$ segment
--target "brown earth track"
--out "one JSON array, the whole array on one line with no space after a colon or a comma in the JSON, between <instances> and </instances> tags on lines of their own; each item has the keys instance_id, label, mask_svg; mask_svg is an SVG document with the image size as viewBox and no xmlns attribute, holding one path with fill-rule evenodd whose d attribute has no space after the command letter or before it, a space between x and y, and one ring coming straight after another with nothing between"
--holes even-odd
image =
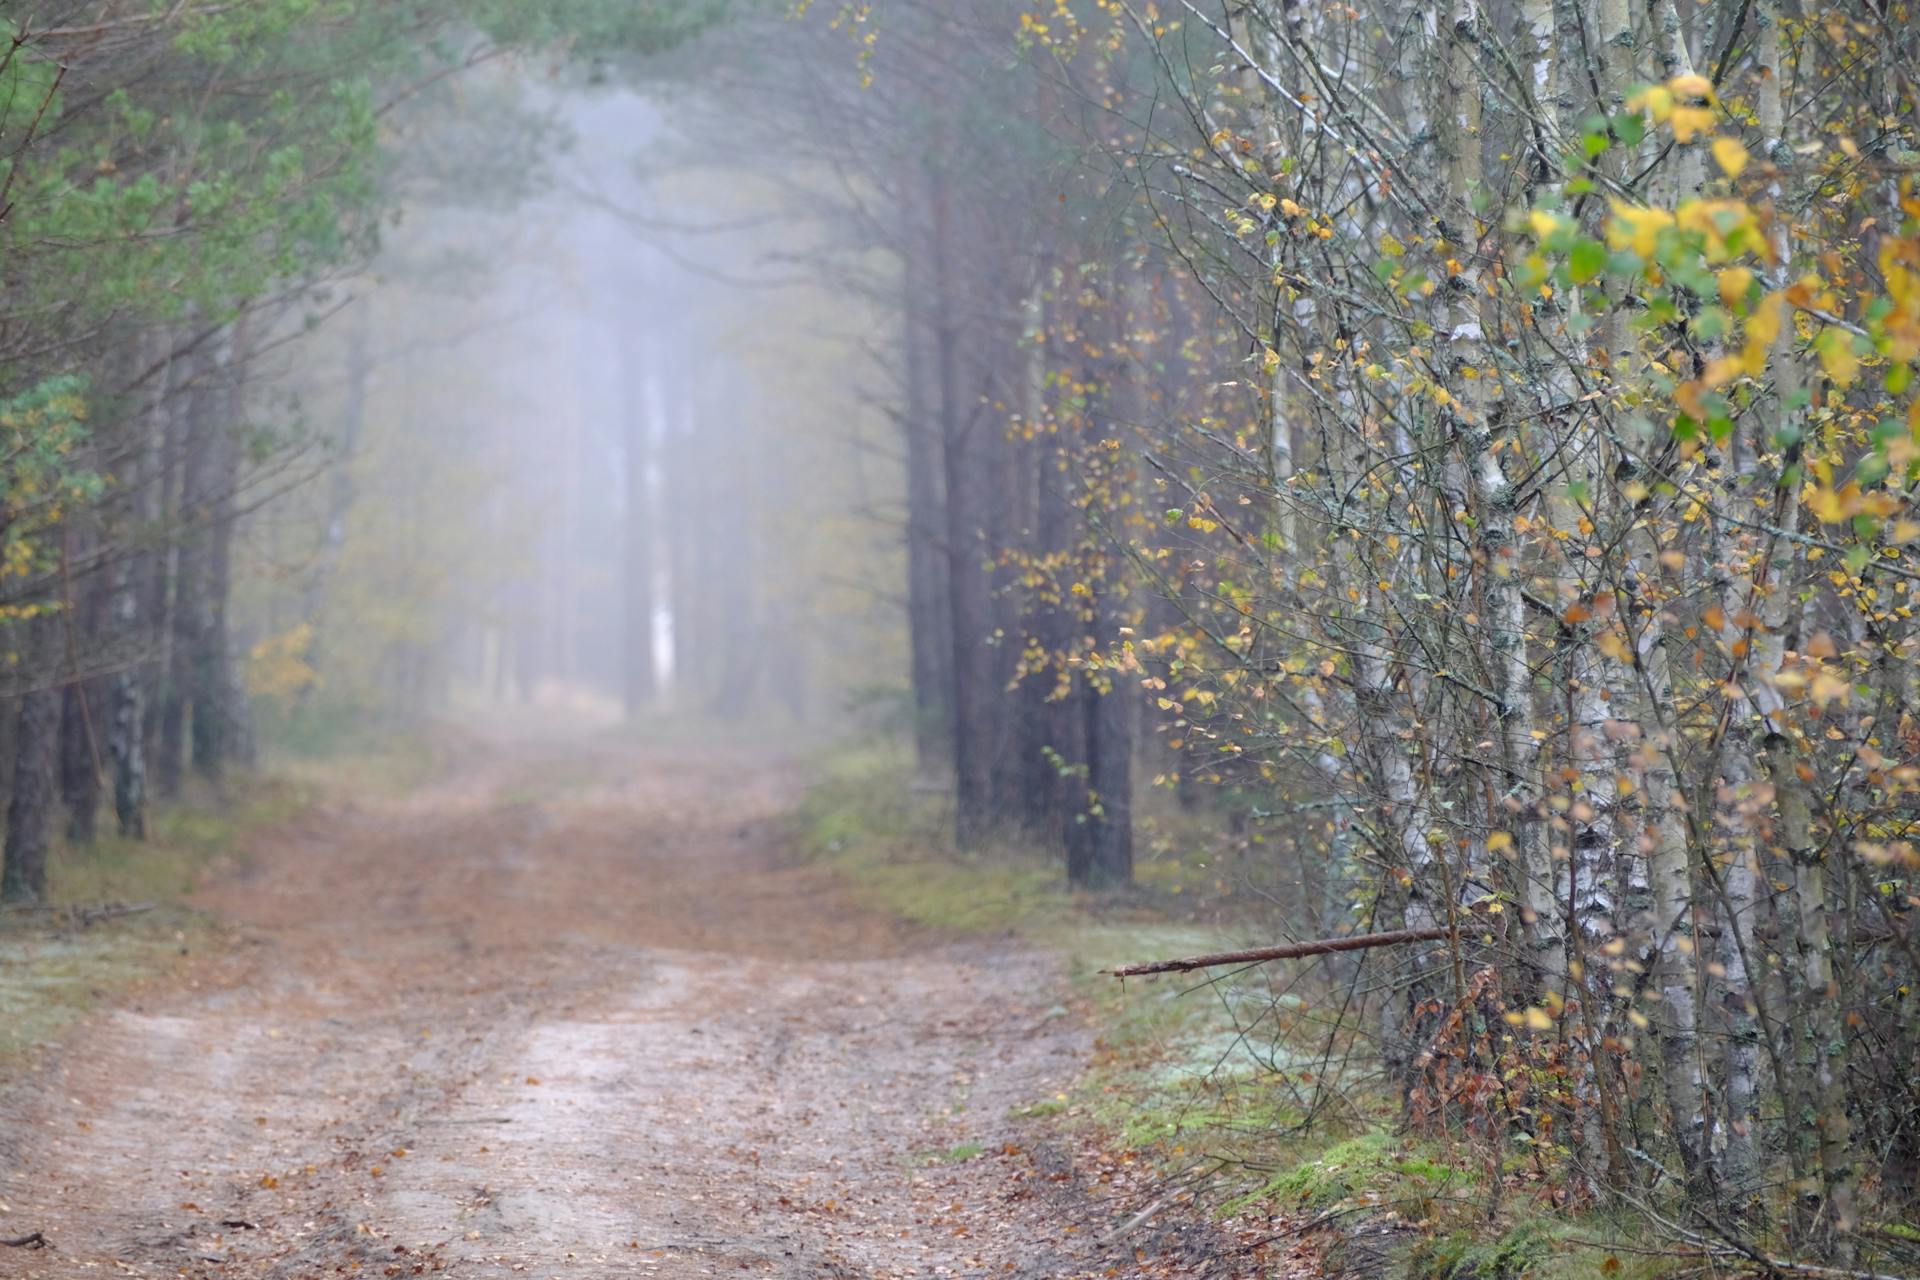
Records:
<instances>
[{"instance_id":1,"label":"brown earth track","mask_svg":"<svg viewBox=\"0 0 1920 1280\"><path fill-rule=\"evenodd\" d=\"M31 1277L443 1275L884 1277L1129 1275L1138 1239L1093 1246L1116 1212L1079 1195L1070 1167L1023 1150L1007 1109L1067 1088L1089 1048L1048 957L1012 943L935 940L850 905L830 872L794 861L788 824L799 776L737 754L549 744L543 751L476 747L449 779L401 801L324 809L260 841L240 872L203 891L200 902L231 926L235 941L181 987L96 1016L35 1077L0 1093L0 1221L44 1231L52 1250L0 1252L0 1273ZM1189 1229L1160 1236L1181 1274L1230 1274ZM941 1161L964 1143L986 1148L980 1159Z\"/></svg>"}]
</instances>

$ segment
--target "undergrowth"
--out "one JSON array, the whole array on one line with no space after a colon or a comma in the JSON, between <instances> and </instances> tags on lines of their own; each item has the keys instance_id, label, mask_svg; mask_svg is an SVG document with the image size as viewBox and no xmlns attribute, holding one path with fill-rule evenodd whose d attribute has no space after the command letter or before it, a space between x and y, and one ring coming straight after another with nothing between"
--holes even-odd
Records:
<instances>
[{"instance_id":1,"label":"undergrowth","mask_svg":"<svg viewBox=\"0 0 1920 1280\"><path fill-rule=\"evenodd\" d=\"M308 717L262 715L269 764L219 790L195 783L177 801L153 809L145 842L107 833L83 846L57 841L49 859L47 899L39 904L0 912L0 1063L51 1042L75 1019L119 991L173 974L185 959L217 941L216 922L188 902L195 884L245 858L247 838L289 820L325 796L398 795L429 780L443 763L431 739L419 734L366 734L324 702Z\"/></svg>"},{"instance_id":2,"label":"undergrowth","mask_svg":"<svg viewBox=\"0 0 1920 1280\"><path fill-rule=\"evenodd\" d=\"M9 908L0 918L0 1062L10 1061L53 1039L76 1018L116 992L143 981L163 978L212 938L212 921L184 901L198 879L243 853L246 836L291 818L311 803L313 791L302 784L275 778L253 780L224 806L200 796L152 814L149 839L143 842L109 834L86 846L57 843L49 858L47 899L31 908Z\"/></svg>"},{"instance_id":3,"label":"undergrowth","mask_svg":"<svg viewBox=\"0 0 1920 1280\"><path fill-rule=\"evenodd\" d=\"M1271 1217L1321 1226L1331 1265L1409 1280L1569 1280L1600 1274L1612 1280L1650 1280L1674 1263L1635 1244L1635 1229L1594 1212L1568 1216L1553 1209L1548 1191L1491 1171L1484 1144L1409 1138L1402 1130L1398 1099L1349 1064L1307 991L1290 988L1281 967L1119 982L1103 972L1124 963L1220 948L1220 927L1195 921L1234 920L1236 938L1257 937L1259 921L1237 903L1229 915L1208 894L1230 892L1205 866L1149 853L1138 869L1144 889L1117 902L1068 892L1059 863L1014 840L961 854L951 844L947 797L915 784L909 756L899 747L868 746L830 758L802 809L803 849L843 874L856 900L937 931L1020 935L1061 955L1078 1005L1097 1034L1091 1066L1071 1091L1014 1108L1016 1118L1089 1131L1180 1176L1205 1178L1207 1207L1223 1217Z\"/></svg>"},{"instance_id":4,"label":"undergrowth","mask_svg":"<svg viewBox=\"0 0 1920 1280\"><path fill-rule=\"evenodd\" d=\"M1060 873L1015 844L994 845L962 855L952 853L942 834L947 819L939 799L914 789L905 761L893 750L870 748L836 757L802 806L803 846L808 855L830 863L845 876L855 899L865 905L919 925L954 932L1042 932L1053 928L1071 903Z\"/></svg>"}]
</instances>

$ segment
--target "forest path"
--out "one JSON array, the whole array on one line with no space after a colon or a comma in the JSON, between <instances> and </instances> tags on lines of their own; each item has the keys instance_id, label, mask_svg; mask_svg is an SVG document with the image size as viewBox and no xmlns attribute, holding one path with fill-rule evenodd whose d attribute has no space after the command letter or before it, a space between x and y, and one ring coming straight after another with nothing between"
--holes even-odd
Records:
<instances>
[{"instance_id":1,"label":"forest path","mask_svg":"<svg viewBox=\"0 0 1920 1280\"><path fill-rule=\"evenodd\" d=\"M932 940L849 905L831 874L791 856L797 773L734 753L575 743L479 749L445 780L402 800L322 809L258 842L243 868L200 895L238 937L182 986L94 1016L50 1063L0 1096L0 1225L46 1232L53 1250L0 1250L0 1273L37 1277L414 1275L895 1277L1083 1274L1106 1215L1070 1210L1069 1176L1047 1158L1017 1149L1007 1110L1065 1089L1089 1048L1047 957L1012 944Z\"/></svg>"}]
</instances>

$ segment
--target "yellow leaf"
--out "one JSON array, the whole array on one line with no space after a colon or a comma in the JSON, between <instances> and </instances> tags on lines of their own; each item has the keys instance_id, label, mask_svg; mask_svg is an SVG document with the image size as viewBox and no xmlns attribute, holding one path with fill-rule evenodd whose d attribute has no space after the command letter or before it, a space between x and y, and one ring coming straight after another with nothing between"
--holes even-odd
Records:
<instances>
[{"instance_id":1,"label":"yellow leaf","mask_svg":"<svg viewBox=\"0 0 1920 1280\"><path fill-rule=\"evenodd\" d=\"M1753 272L1749 268L1735 266L1721 271L1718 275L1719 293L1723 304L1731 308L1742 304L1745 300L1754 277Z\"/></svg>"},{"instance_id":2,"label":"yellow leaf","mask_svg":"<svg viewBox=\"0 0 1920 1280\"><path fill-rule=\"evenodd\" d=\"M1655 86L1635 94L1628 99L1627 106L1632 110L1646 110L1656 122L1663 122L1671 115L1674 105L1673 94L1668 88Z\"/></svg>"},{"instance_id":3,"label":"yellow leaf","mask_svg":"<svg viewBox=\"0 0 1920 1280\"><path fill-rule=\"evenodd\" d=\"M1782 292L1776 291L1766 295L1746 322L1745 331L1748 342L1743 355L1746 371L1756 377L1764 371L1767 352L1779 337L1784 321L1786 300Z\"/></svg>"},{"instance_id":4,"label":"yellow leaf","mask_svg":"<svg viewBox=\"0 0 1920 1280\"><path fill-rule=\"evenodd\" d=\"M1528 1028L1535 1031L1547 1031L1553 1028L1553 1018L1545 1011L1537 1007L1530 1007L1525 1011L1524 1018Z\"/></svg>"},{"instance_id":5,"label":"yellow leaf","mask_svg":"<svg viewBox=\"0 0 1920 1280\"><path fill-rule=\"evenodd\" d=\"M1714 101L1714 90L1711 82L1705 75L1691 73L1673 78L1669 83L1668 87L1675 97L1694 100L1699 103L1710 104Z\"/></svg>"},{"instance_id":6,"label":"yellow leaf","mask_svg":"<svg viewBox=\"0 0 1920 1280\"><path fill-rule=\"evenodd\" d=\"M1669 211L1630 205L1615 199L1612 203L1614 219L1607 229L1608 246L1616 250L1630 248L1642 258L1651 258L1656 250L1658 232L1675 224L1674 215Z\"/></svg>"},{"instance_id":7,"label":"yellow leaf","mask_svg":"<svg viewBox=\"0 0 1920 1280\"><path fill-rule=\"evenodd\" d=\"M1676 140L1682 143L1688 143L1699 133L1711 127L1714 115L1710 109L1702 107L1675 107L1670 121Z\"/></svg>"},{"instance_id":8,"label":"yellow leaf","mask_svg":"<svg viewBox=\"0 0 1920 1280\"><path fill-rule=\"evenodd\" d=\"M1702 380L1708 387L1715 388L1723 387L1745 370L1745 356L1723 355L1710 362L1704 372Z\"/></svg>"},{"instance_id":9,"label":"yellow leaf","mask_svg":"<svg viewBox=\"0 0 1920 1280\"><path fill-rule=\"evenodd\" d=\"M1857 376L1860 361L1854 353L1850 335L1837 328L1829 327L1822 330L1815 344L1824 370L1834 383L1843 388L1851 385Z\"/></svg>"},{"instance_id":10,"label":"yellow leaf","mask_svg":"<svg viewBox=\"0 0 1920 1280\"><path fill-rule=\"evenodd\" d=\"M1491 853L1498 853L1511 850L1514 844L1514 839L1511 833L1504 831L1494 831L1488 835L1486 843L1487 850Z\"/></svg>"},{"instance_id":11,"label":"yellow leaf","mask_svg":"<svg viewBox=\"0 0 1920 1280\"><path fill-rule=\"evenodd\" d=\"M1850 499L1853 495L1849 493L1855 486L1851 485L1838 492L1828 487L1819 485L1811 486L1806 495L1806 502L1809 509L1822 523L1838 523L1847 519L1853 514L1855 504Z\"/></svg>"},{"instance_id":12,"label":"yellow leaf","mask_svg":"<svg viewBox=\"0 0 1920 1280\"><path fill-rule=\"evenodd\" d=\"M1711 148L1713 156L1716 162L1729 178L1737 178L1748 163L1749 155L1743 144L1733 138L1719 137L1713 142Z\"/></svg>"},{"instance_id":13,"label":"yellow leaf","mask_svg":"<svg viewBox=\"0 0 1920 1280\"><path fill-rule=\"evenodd\" d=\"M1814 701L1822 706L1834 701L1846 698L1852 689L1846 680L1824 669L1815 675L1811 683L1809 692Z\"/></svg>"}]
</instances>

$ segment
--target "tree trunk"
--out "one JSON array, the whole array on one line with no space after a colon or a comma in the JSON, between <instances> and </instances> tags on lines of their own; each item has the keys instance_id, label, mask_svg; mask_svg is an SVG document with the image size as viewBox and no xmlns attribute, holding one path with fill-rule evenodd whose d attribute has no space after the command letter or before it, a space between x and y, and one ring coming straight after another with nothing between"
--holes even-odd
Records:
<instances>
[{"instance_id":1,"label":"tree trunk","mask_svg":"<svg viewBox=\"0 0 1920 1280\"><path fill-rule=\"evenodd\" d=\"M97 743L91 710L99 686L94 682L73 679L62 691L62 717L60 730L59 769L61 794L67 814L67 839L73 845L88 845L96 838L102 776L96 755Z\"/></svg>"},{"instance_id":2,"label":"tree trunk","mask_svg":"<svg viewBox=\"0 0 1920 1280\"><path fill-rule=\"evenodd\" d=\"M108 683L106 719L107 753L112 763L112 798L120 834L137 839L146 838L148 716L149 694L155 684L153 644L164 605L156 583L164 584L165 554L154 545L165 497L166 469L163 450L172 430L173 407L169 400L173 373L169 367L146 412L131 425L136 438L121 460L126 496L121 509L120 551L109 567L107 623L119 662Z\"/></svg>"},{"instance_id":3,"label":"tree trunk","mask_svg":"<svg viewBox=\"0 0 1920 1280\"><path fill-rule=\"evenodd\" d=\"M338 426L331 440L332 449L327 476L325 519L321 540L302 606L302 618L312 629L305 660L317 673L325 660L327 602L346 542L347 524L356 494L354 467L356 451L364 428L371 369L372 301L364 298L352 307L347 323L347 344L345 356L346 389ZM316 686L309 686L302 696L308 696Z\"/></svg>"},{"instance_id":4,"label":"tree trunk","mask_svg":"<svg viewBox=\"0 0 1920 1280\"><path fill-rule=\"evenodd\" d=\"M993 612L990 584L983 561L988 554L979 515L986 504L971 415L963 409L961 340L954 314L953 237L946 175L936 168L933 177L933 229L934 297L942 308L935 322L943 469L945 482L949 593L954 675L952 699L956 838L964 848L978 843L994 819L993 771L996 744L993 728L1000 691L994 687L994 656L988 645Z\"/></svg>"},{"instance_id":5,"label":"tree trunk","mask_svg":"<svg viewBox=\"0 0 1920 1280\"><path fill-rule=\"evenodd\" d=\"M62 691L57 685L47 684L22 694L17 711L17 738L4 849L4 866L0 870L0 902L33 903L44 899L47 889L47 863L57 797L54 770L62 707ZM47 666L46 657L52 647L51 620L41 619L32 623L33 634L27 647L35 659L30 669L42 674Z\"/></svg>"},{"instance_id":6,"label":"tree trunk","mask_svg":"<svg viewBox=\"0 0 1920 1280\"><path fill-rule=\"evenodd\" d=\"M1132 701L1137 691L1121 671L1109 671L1107 679L1087 682L1087 772L1089 844L1085 886L1097 889L1130 885L1133 875L1132 810ZM1108 596L1117 586L1111 579L1097 587L1095 614L1096 635L1107 636L1118 626Z\"/></svg>"},{"instance_id":7,"label":"tree trunk","mask_svg":"<svg viewBox=\"0 0 1920 1280\"><path fill-rule=\"evenodd\" d=\"M192 754L194 770L210 781L221 781L243 738L244 706L236 703L237 678L229 624L234 495L238 480L239 443L235 417L222 413L207 444L211 455L200 519L205 520L203 576L197 602L200 612L193 629L194 646L190 656ZM228 365L227 376L239 377L238 365ZM228 396L220 398L223 408L233 402Z\"/></svg>"},{"instance_id":8,"label":"tree trunk","mask_svg":"<svg viewBox=\"0 0 1920 1280\"><path fill-rule=\"evenodd\" d=\"M182 566L176 606L176 676L182 680L194 771L211 781L220 781L244 736L245 706L236 700L237 680L229 621L232 549L242 447L239 429L244 410L243 383L250 325L244 316L223 335L209 368L209 378L191 434L182 499Z\"/></svg>"},{"instance_id":9,"label":"tree trunk","mask_svg":"<svg viewBox=\"0 0 1920 1280\"><path fill-rule=\"evenodd\" d=\"M945 518L940 491L939 425L929 401L927 382L925 288L919 252L906 253L903 340L907 402L902 427L906 448L909 623L913 721L917 763L921 774L934 777L951 765L951 630L946 611L948 586L944 570L941 529Z\"/></svg>"},{"instance_id":10,"label":"tree trunk","mask_svg":"<svg viewBox=\"0 0 1920 1280\"><path fill-rule=\"evenodd\" d=\"M186 527L190 493L194 492L206 435L208 362L199 354L178 362L182 380L168 391L170 410L162 449L158 521L167 540L155 558L149 615L155 656L151 702L156 710L151 747L155 787L162 796L178 795L186 766L190 636L200 579L197 540Z\"/></svg>"},{"instance_id":11,"label":"tree trunk","mask_svg":"<svg viewBox=\"0 0 1920 1280\"><path fill-rule=\"evenodd\" d=\"M652 336L637 332L633 339L640 348L630 359L624 376L624 531L622 676L625 715L629 721L636 720L655 698L654 611L654 572L650 467L657 401L659 369Z\"/></svg>"}]
</instances>

